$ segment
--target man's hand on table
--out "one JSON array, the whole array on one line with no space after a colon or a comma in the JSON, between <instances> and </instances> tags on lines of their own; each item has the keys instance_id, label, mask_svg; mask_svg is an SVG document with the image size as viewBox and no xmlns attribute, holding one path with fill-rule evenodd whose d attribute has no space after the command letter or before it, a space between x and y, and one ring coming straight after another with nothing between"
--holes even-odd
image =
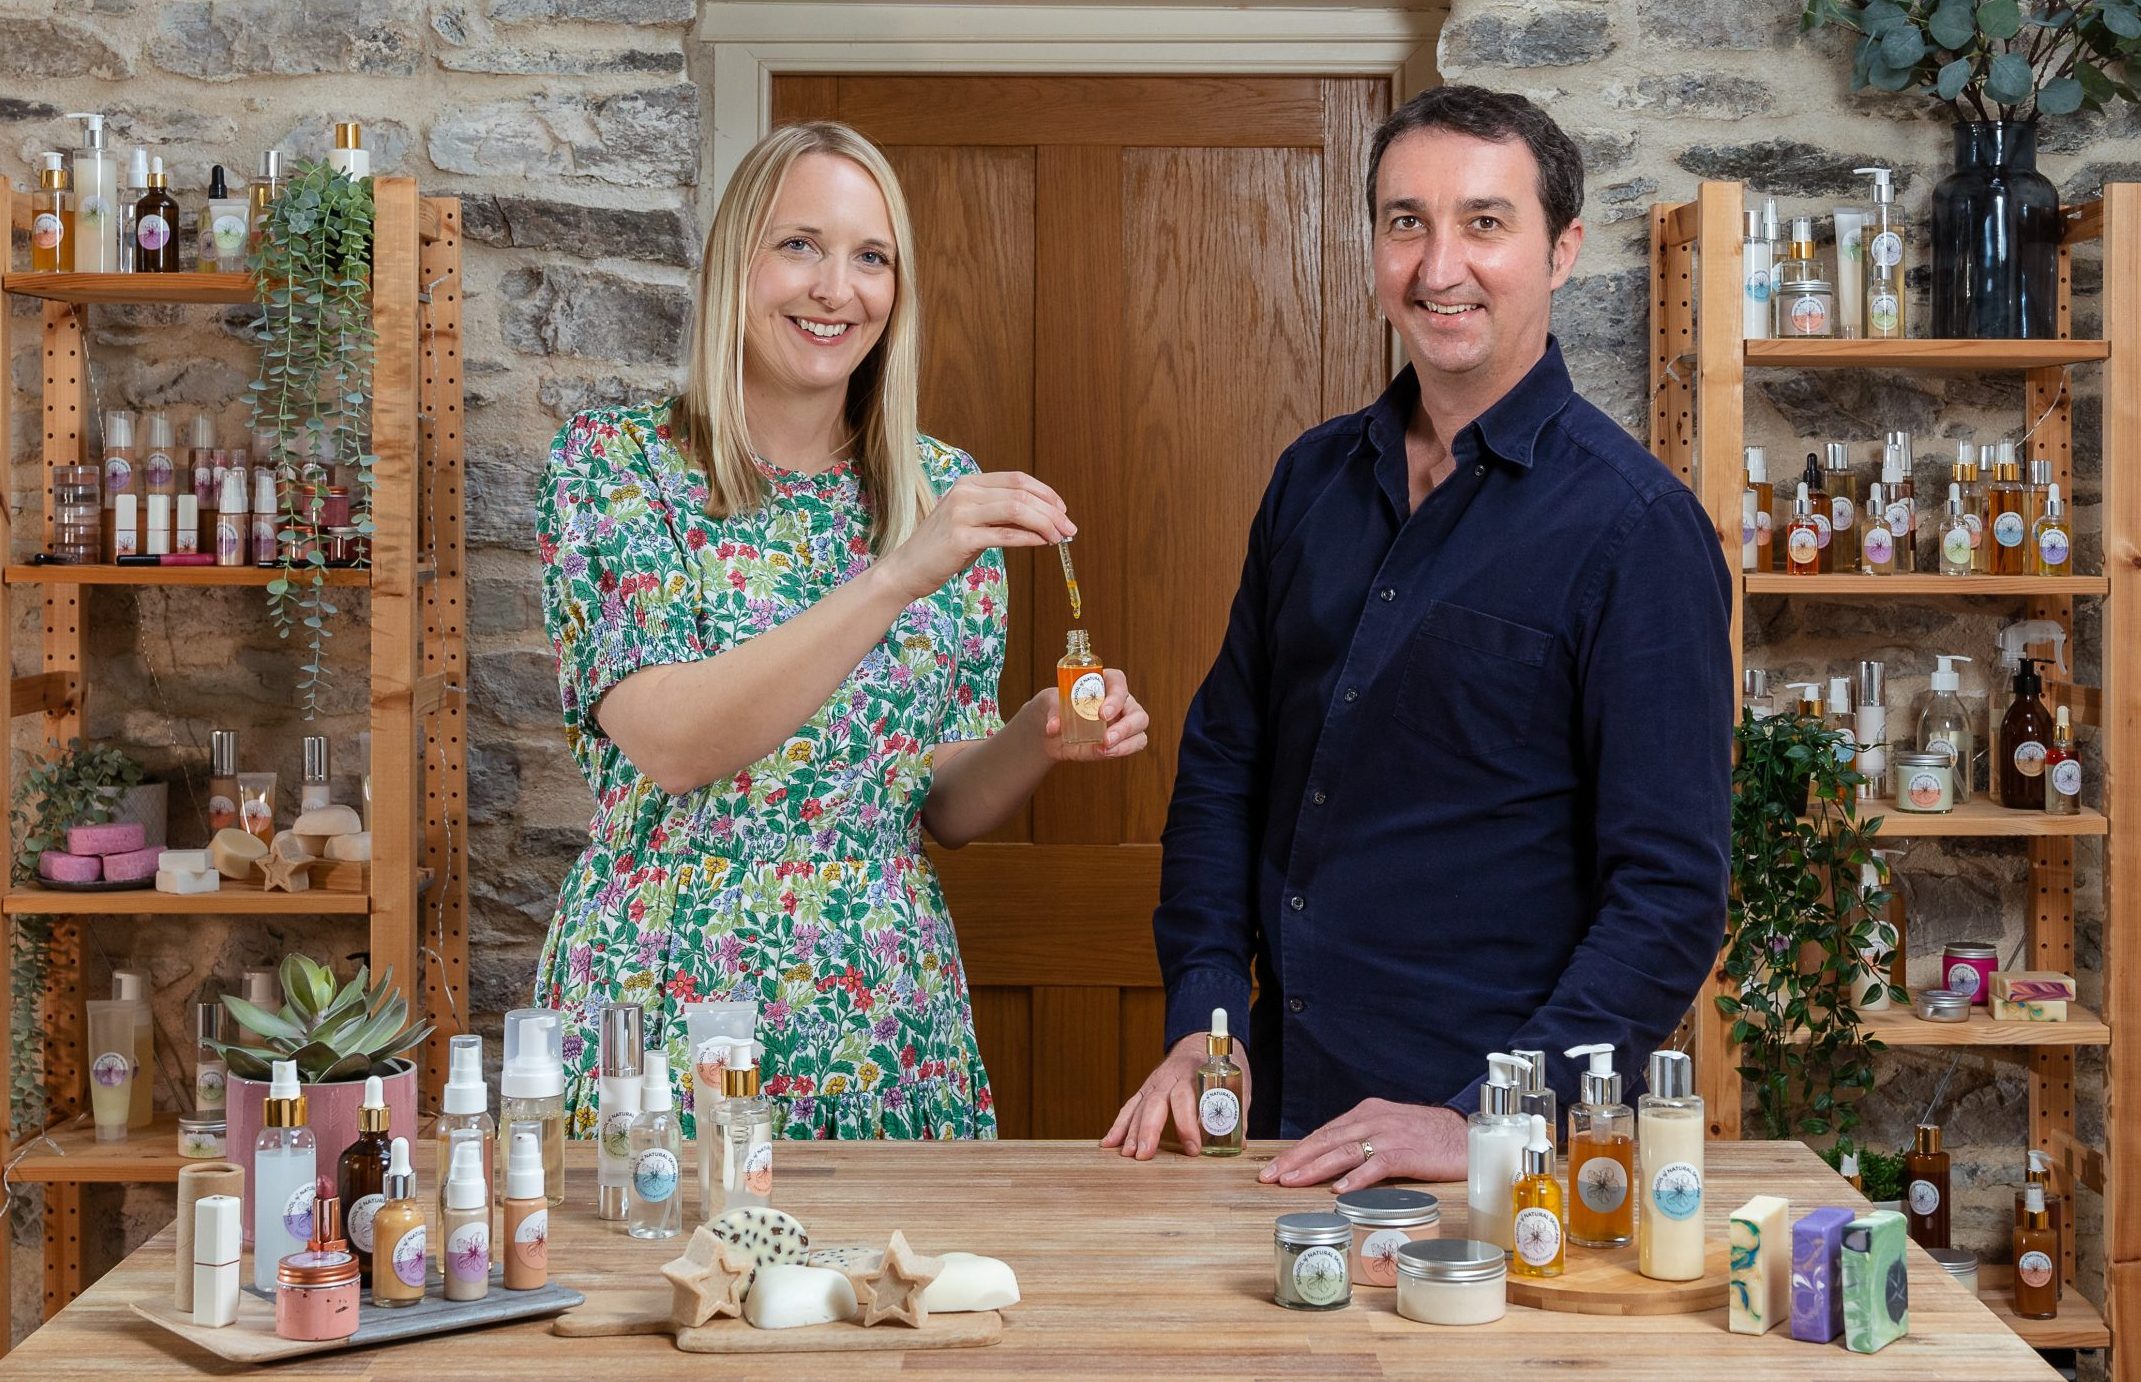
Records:
<instances>
[{"instance_id":1,"label":"man's hand on table","mask_svg":"<svg viewBox=\"0 0 2141 1382\"><path fill-rule=\"evenodd\" d=\"M1313 1185L1337 1178L1332 1190L1343 1193L1397 1178L1431 1182L1461 1180L1466 1176L1466 1120L1450 1108L1369 1099L1320 1128L1272 1160L1260 1173L1260 1181L1291 1187Z\"/></svg>"},{"instance_id":2,"label":"man's hand on table","mask_svg":"<svg viewBox=\"0 0 2141 1382\"><path fill-rule=\"evenodd\" d=\"M1196 1109L1196 1072L1206 1058L1206 1035L1198 1032L1180 1040L1123 1107L1100 1145L1104 1148L1120 1148L1122 1156L1149 1160L1159 1149L1161 1138L1171 1117L1184 1155L1197 1156L1201 1151L1201 1132ZM1242 1118L1246 1119L1251 1091L1246 1052L1237 1038L1231 1043L1235 1061L1242 1067Z\"/></svg>"}]
</instances>

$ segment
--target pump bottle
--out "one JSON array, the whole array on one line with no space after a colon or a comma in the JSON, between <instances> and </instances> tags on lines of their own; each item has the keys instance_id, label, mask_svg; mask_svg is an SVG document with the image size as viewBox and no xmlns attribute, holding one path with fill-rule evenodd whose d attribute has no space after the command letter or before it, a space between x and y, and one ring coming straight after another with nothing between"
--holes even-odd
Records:
<instances>
[{"instance_id":1,"label":"pump bottle","mask_svg":"<svg viewBox=\"0 0 2141 1382\"><path fill-rule=\"evenodd\" d=\"M1244 1146L1244 1124L1242 1100L1243 1071L1232 1059L1232 1041L1228 1031L1226 1010L1214 1009L1207 1039L1207 1058L1197 1070L1196 1090L1201 1156L1227 1157L1240 1155Z\"/></svg>"},{"instance_id":2,"label":"pump bottle","mask_svg":"<svg viewBox=\"0 0 2141 1382\"><path fill-rule=\"evenodd\" d=\"M2075 815L2079 813L2080 795L2084 772L2074 749L2074 736L2068 706L2062 706L2057 709L2052 741L2044 761L2045 811L2053 815Z\"/></svg>"},{"instance_id":3,"label":"pump bottle","mask_svg":"<svg viewBox=\"0 0 2141 1382\"><path fill-rule=\"evenodd\" d=\"M1861 799L1882 799L1888 796L1885 688L1885 664L1877 659L1858 661L1853 716L1853 736L1858 748L1856 768L1864 780L1857 791Z\"/></svg>"},{"instance_id":4,"label":"pump bottle","mask_svg":"<svg viewBox=\"0 0 2141 1382\"><path fill-rule=\"evenodd\" d=\"M538 1131L544 1186L553 1204L562 1202L564 1143L564 1120L561 1016L556 1010L543 1008L513 1010L506 1015L500 1094L500 1121L509 1128L526 1122Z\"/></svg>"},{"instance_id":5,"label":"pump bottle","mask_svg":"<svg viewBox=\"0 0 2141 1382\"><path fill-rule=\"evenodd\" d=\"M1892 938L1894 934L1892 926L1884 920L1874 926L1875 939L1859 951L1861 966L1849 981L1849 996L1851 1002L1860 1013L1888 1010L1891 1006L1888 978L1893 948L1892 943L1884 943L1881 933L1886 932ZM1870 896L1884 887L1882 868L1877 862L1869 861L1861 866L1860 885L1862 896Z\"/></svg>"},{"instance_id":6,"label":"pump bottle","mask_svg":"<svg viewBox=\"0 0 2141 1382\"><path fill-rule=\"evenodd\" d=\"M1744 212L1743 267L1743 337L1747 339L1769 339L1772 335L1772 269L1771 244L1764 234L1760 213L1751 209Z\"/></svg>"},{"instance_id":7,"label":"pump bottle","mask_svg":"<svg viewBox=\"0 0 2141 1382\"><path fill-rule=\"evenodd\" d=\"M1995 640L2000 653L1995 682L2015 683L2030 647L2049 644L2053 651L2052 660L2062 676L2066 676L2065 647L2068 635L2065 626L2052 619L2027 619L2002 627ZM2011 805L2006 798L2006 783L2000 767L2006 758L2003 749L2006 742L2003 709L1988 710L1987 725L1989 743L1990 789L1993 799L2003 805Z\"/></svg>"},{"instance_id":8,"label":"pump bottle","mask_svg":"<svg viewBox=\"0 0 2141 1382\"><path fill-rule=\"evenodd\" d=\"M389 1308L413 1305L425 1298L427 1248L424 1212L415 1197L415 1182L409 1159L409 1140L397 1137L391 1140L389 1164L383 1182L385 1201L372 1220L375 1268L371 1276L373 1304Z\"/></svg>"},{"instance_id":9,"label":"pump bottle","mask_svg":"<svg viewBox=\"0 0 2141 1382\"><path fill-rule=\"evenodd\" d=\"M1888 495L1887 515L1889 528L1896 542L1895 571L1903 573L1915 572L1918 568L1916 548L1918 512L1915 495L1914 460L1908 430L1897 430L1889 433L1884 449L1882 482Z\"/></svg>"},{"instance_id":10,"label":"pump bottle","mask_svg":"<svg viewBox=\"0 0 2141 1382\"><path fill-rule=\"evenodd\" d=\"M1913 1147L1905 1156L1905 1210L1909 1236L1922 1247L1944 1249L1950 1247L1950 1157L1941 1147L1941 1130L1937 1125L1921 1124L1916 1127Z\"/></svg>"},{"instance_id":11,"label":"pump bottle","mask_svg":"<svg viewBox=\"0 0 2141 1382\"><path fill-rule=\"evenodd\" d=\"M482 1180L485 1212L492 1203L493 1142L497 1128L488 1111L488 1090L482 1076L481 1036L465 1033L450 1038L449 1080L444 1091L441 1112L435 1127L436 1167L454 1167L457 1139L472 1141L476 1148L474 1165ZM437 1222L446 1223L449 1211L447 1178L440 1179Z\"/></svg>"},{"instance_id":12,"label":"pump bottle","mask_svg":"<svg viewBox=\"0 0 2141 1382\"><path fill-rule=\"evenodd\" d=\"M1511 1053L1529 1064L1517 1080L1519 1091L1518 1112L1527 1116L1537 1114L1545 1119L1548 1140L1558 1156L1561 1132L1557 1094L1548 1082L1547 1052L1541 1050L1514 1049Z\"/></svg>"},{"instance_id":13,"label":"pump bottle","mask_svg":"<svg viewBox=\"0 0 2141 1382\"><path fill-rule=\"evenodd\" d=\"M1895 205L1891 170L1879 166L1854 170L1860 175L1873 177L1873 209L1863 231L1865 284L1865 336L1870 339L1900 339L1908 335L1906 317L1906 223Z\"/></svg>"},{"instance_id":14,"label":"pump bottle","mask_svg":"<svg viewBox=\"0 0 2141 1382\"><path fill-rule=\"evenodd\" d=\"M114 272L120 269L118 250L118 167L105 143L104 116L100 113L72 113L66 118L84 120L83 142L73 155L71 180L75 199L75 243L73 267L76 272Z\"/></svg>"},{"instance_id":15,"label":"pump bottle","mask_svg":"<svg viewBox=\"0 0 2141 1382\"><path fill-rule=\"evenodd\" d=\"M1856 736L1857 714L1853 690L1853 679L1846 677L1831 677L1829 681L1825 711L1821 720L1825 729L1839 736L1834 752L1839 770L1850 771L1855 768L1860 753Z\"/></svg>"},{"instance_id":16,"label":"pump bottle","mask_svg":"<svg viewBox=\"0 0 2141 1382\"><path fill-rule=\"evenodd\" d=\"M1607 1042L1567 1049L1568 1058L1588 1057L1590 1067L1581 1077L1581 1100L1570 1110L1568 1224L1570 1240L1585 1247L1615 1247L1627 1244L1633 1238L1634 1200L1630 1192L1634 1166L1634 1113L1622 1100L1622 1080L1613 1067L1614 1047Z\"/></svg>"},{"instance_id":17,"label":"pump bottle","mask_svg":"<svg viewBox=\"0 0 2141 1382\"><path fill-rule=\"evenodd\" d=\"M642 1010L639 1004L612 1004L604 1007L599 1040L598 1131L598 1218L620 1223L627 1218L631 1124L638 1113L643 1063Z\"/></svg>"},{"instance_id":18,"label":"pump bottle","mask_svg":"<svg viewBox=\"0 0 2141 1382\"><path fill-rule=\"evenodd\" d=\"M134 272L138 270L140 253L137 234L137 223L141 205L149 186L149 164L146 149L137 145L131 150L125 184L119 191L117 207L118 223L116 232L120 272Z\"/></svg>"},{"instance_id":19,"label":"pump bottle","mask_svg":"<svg viewBox=\"0 0 2141 1382\"><path fill-rule=\"evenodd\" d=\"M2000 778L2000 804L2011 809L2041 811L2045 809L2045 766L2053 725L2052 717L2041 699L2042 681L2036 668L2050 659L2022 658L2013 683L2013 698L2000 725L1999 756L1993 765Z\"/></svg>"},{"instance_id":20,"label":"pump bottle","mask_svg":"<svg viewBox=\"0 0 2141 1382\"><path fill-rule=\"evenodd\" d=\"M253 1243L255 1288L273 1295L278 1287L277 1269L282 1257L304 1250L312 1235L312 1208L317 1192L317 1155L315 1135L307 1124L307 1104L293 1061L273 1061L271 1085L262 1109L262 1128L254 1144L251 1182L254 1225Z\"/></svg>"},{"instance_id":21,"label":"pump bottle","mask_svg":"<svg viewBox=\"0 0 2141 1382\"><path fill-rule=\"evenodd\" d=\"M2072 543L2066 505L2061 496L2060 488L2055 482L2047 487L2043 512L2034 525L2030 545L2035 574L2047 576L2064 576L2072 573Z\"/></svg>"},{"instance_id":22,"label":"pump bottle","mask_svg":"<svg viewBox=\"0 0 2141 1382\"><path fill-rule=\"evenodd\" d=\"M536 1290L547 1283L547 1248L549 1200L540 1132L534 1123L509 1124L510 1135L503 1222L504 1287L509 1290Z\"/></svg>"},{"instance_id":23,"label":"pump bottle","mask_svg":"<svg viewBox=\"0 0 2141 1382\"><path fill-rule=\"evenodd\" d=\"M1499 1052L1488 1057L1489 1075L1481 1089L1479 1110L1468 1118L1467 1155L1467 1203L1472 1235L1480 1241L1492 1242L1506 1253L1512 1251L1512 1188L1521 1168L1521 1153L1529 1138L1530 1122L1520 1110L1519 1082L1528 1071L1528 1062L1514 1055Z\"/></svg>"},{"instance_id":24,"label":"pump bottle","mask_svg":"<svg viewBox=\"0 0 2141 1382\"><path fill-rule=\"evenodd\" d=\"M385 1103L382 1082L378 1076L368 1076L365 1082L364 1101L358 1116L358 1135L339 1156L337 1186L340 1201L346 1208L346 1233L351 1249L358 1261L363 1281L370 1282L374 1270L375 1220L386 1201L384 1185L391 1154L389 1111Z\"/></svg>"},{"instance_id":25,"label":"pump bottle","mask_svg":"<svg viewBox=\"0 0 2141 1382\"><path fill-rule=\"evenodd\" d=\"M738 1042L729 1044L723 1076L723 1100L715 1115L715 1130L721 1144L720 1158L723 1201L720 1212L747 1206L762 1206L769 1203L773 1171L772 1123L770 1106L760 1091L759 1053L754 1043ZM706 1207L709 1219L716 1213L711 1204Z\"/></svg>"},{"instance_id":26,"label":"pump bottle","mask_svg":"<svg viewBox=\"0 0 2141 1382\"><path fill-rule=\"evenodd\" d=\"M2023 1193L2024 1221L2013 1233L2015 1264L2014 1304L2017 1317L2039 1320L2056 1318L2062 1286L2061 1248L2057 1234L2050 1225L2042 1184L2028 1184Z\"/></svg>"},{"instance_id":27,"label":"pump bottle","mask_svg":"<svg viewBox=\"0 0 2141 1382\"><path fill-rule=\"evenodd\" d=\"M1534 1114L1529 1117L1530 1137L1522 1152L1521 1173L1512 1188L1512 1232L1514 1254L1510 1269L1515 1275L1538 1278L1561 1276L1565 1265L1564 1196L1554 1173L1555 1159L1544 1116Z\"/></svg>"},{"instance_id":28,"label":"pump bottle","mask_svg":"<svg viewBox=\"0 0 2141 1382\"><path fill-rule=\"evenodd\" d=\"M1932 675L1929 702L1917 720L1916 735L1919 750L1929 752L1937 751L1948 754L1953 772L1955 802L1959 805L1969 802L1975 747L1970 717L1959 697L1960 676L1952 664L1973 660L1959 655L1936 655L1937 669Z\"/></svg>"},{"instance_id":29,"label":"pump bottle","mask_svg":"<svg viewBox=\"0 0 2141 1382\"><path fill-rule=\"evenodd\" d=\"M1703 1100L1694 1093L1692 1061L1682 1052L1660 1051L1651 1055L1648 1092L1638 1100L1638 1157L1645 1200L1636 1225L1639 1272L1656 1280L1698 1280L1704 1273L1703 1195L1705 1118Z\"/></svg>"},{"instance_id":30,"label":"pump bottle","mask_svg":"<svg viewBox=\"0 0 2141 1382\"><path fill-rule=\"evenodd\" d=\"M2042 1150L2032 1149L2027 1154L2025 1184L2015 1192L2014 1228L2019 1230L2027 1226L2027 1193L2033 1187L2041 1192L2047 1224L2053 1235L2054 1246L2048 1251L2052 1261L2063 1266L2066 1242L2065 1197L2051 1187L2051 1156ZM2063 1294L2063 1272L2055 1273L2055 1285L2058 1294Z\"/></svg>"},{"instance_id":31,"label":"pump bottle","mask_svg":"<svg viewBox=\"0 0 2141 1382\"><path fill-rule=\"evenodd\" d=\"M676 1236L681 1230L681 1151L680 1126L674 1112L666 1054L652 1050L644 1056L640 1110L629 1130L630 1163L627 1232L633 1238L664 1239Z\"/></svg>"},{"instance_id":32,"label":"pump bottle","mask_svg":"<svg viewBox=\"0 0 2141 1382\"><path fill-rule=\"evenodd\" d=\"M449 1176L444 1180L440 1251L445 1300L474 1300L486 1297L489 1285L491 1200L487 1163L490 1138L486 1135L481 1142L469 1135L453 1141Z\"/></svg>"}]
</instances>

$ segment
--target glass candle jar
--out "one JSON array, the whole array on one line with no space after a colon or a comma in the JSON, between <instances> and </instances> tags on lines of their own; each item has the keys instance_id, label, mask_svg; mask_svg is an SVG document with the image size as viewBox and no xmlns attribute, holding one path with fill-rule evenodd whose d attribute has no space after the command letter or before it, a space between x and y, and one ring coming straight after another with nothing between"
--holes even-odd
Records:
<instances>
[{"instance_id":1,"label":"glass candle jar","mask_svg":"<svg viewBox=\"0 0 2141 1382\"><path fill-rule=\"evenodd\" d=\"M1903 811L1936 814L1951 812L1954 807L1954 770L1947 753L1905 751L1894 754L1892 759L1897 808Z\"/></svg>"},{"instance_id":2,"label":"glass candle jar","mask_svg":"<svg viewBox=\"0 0 2141 1382\"><path fill-rule=\"evenodd\" d=\"M178 1142L178 1153L182 1158L221 1160L227 1156L227 1123L223 1117L181 1117L179 1121Z\"/></svg>"},{"instance_id":3,"label":"glass candle jar","mask_svg":"<svg viewBox=\"0 0 2141 1382\"><path fill-rule=\"evenodd\" d=\"M359 1320L360 1271L355 1255L345 1250L326 1248L289 1254L278 1261L274 1330L279 1337L300 1341L327 1341L347 1338L356 1332Z\"/></svg>"},{"instance_id":4,"label":"glass candle jar","mask_svg":"<svg viewBox=\"0 0 2141 1382\"><path fill-rule=\"evenodd\" d=\"M1284 1307L1303 1310L1327 1310L1341 1308L1350 1303L1351 1289L1348 1255L1353 1226L1344 1216L1333 1213L1297 1213L1278 1216L1275 1228L1275 1302Z\"/></svg>"},{"instance_id":5,"label":"glass candle jar","mask_svg":"<svg viewBox=\"0 0 2141 1382\"><path fill-rule=\"evenodd\" d=\"M1968 1250L1950 1248L1942 1249L1928 1249L1929 1256L1975 1297L1979 1294L1978 1274L1979 1262L1977 1254Z\"/></svg>"},{"instance_id":6,"label":"glass candle jar","mask_svg":"<svg viewBox=\"0 0 2141 1382\"><path fill-rule=\"evenodd\" d=\"M1780 317L1781 336L1798 338L1828 338L1832 336L1835 315L1834 286L1828 280L1806 279L1786 286Z\"/></svg>"},{"instance_id":7,"label":"glass candle jar","mask_svg":"<svg viewBox=\"0 0 2141 1382\"><path fill-rule=\"evenodd\" d=\"M1397 1284L1396 1253L1406 1242L1439 1238L1440 1209L1437 1197L1424 1191L1380 1186L1347 1192L1336 1199L1337 1212L1353 1226L1349 1267L1355 1285L1393 1287Z\"/></svg>"},{"instance_id":8,"label":"glass candle jar","mask_svg":"<svg viewBox=\"0 0 2141 1382\"><path fill-rule=\"evenodd\" d=\"M1942 975L1947 989L1969 995L1971 1006L1989 1006L1990 980L1998 962L1998 953L1995 946L1983 942L1959 941L1947 943L1944 953Z\"/></svg>"},{"instance_id":9,"label":"glass candle jar","mask_svg":"<svg viewBox=\"0 0 2141 1382\"><path fill-rule=\"evenodd\" d=\"M1437 1239L1411 1242L1400 1248L1396 1257L1398 1314L1408 1319L1425 1324L1456 1326L1483 1324L1502 1318L1506 1308L1507 1255L1497 1246L1476 1240Z\"/></svg>"}]
</instances>

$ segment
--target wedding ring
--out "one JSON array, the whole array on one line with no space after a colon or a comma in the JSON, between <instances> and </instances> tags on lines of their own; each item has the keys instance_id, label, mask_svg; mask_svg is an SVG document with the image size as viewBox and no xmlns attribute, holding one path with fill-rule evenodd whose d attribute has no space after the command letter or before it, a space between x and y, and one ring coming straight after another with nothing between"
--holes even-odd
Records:
<instances>
[{"instance_id":1,"label":"wedding ring","mask_svg":"<svg viewBox=\"0 0 2141 1382\"><path fill-rule=\"evenodd\" d=\"M1363 1163L1375 1155L1374 1149L1371 1142L1367 1139L1360 1139L1357 1143Z\"/></svg>"}]
</instances>

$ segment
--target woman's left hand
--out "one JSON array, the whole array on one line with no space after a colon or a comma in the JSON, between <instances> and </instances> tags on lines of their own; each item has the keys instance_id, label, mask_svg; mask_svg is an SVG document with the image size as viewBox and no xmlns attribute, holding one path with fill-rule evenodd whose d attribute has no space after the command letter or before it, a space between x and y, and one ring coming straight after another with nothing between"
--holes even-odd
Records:
<instances>
[{"instance_id":1,"label":"woman's left hand","mask_svg":"<svg viewBox=\"0 0 2141 1382\"><path fill-rule=\"evenodd\" d=\"M1045 688L1035 697L1045 714L1044 743L1049 758L1055 762L1087 762L1123 758L1140 752L1146 747L1150 716L1129 691L1125 675L1118 669L1104 668L1105 694L1100 713L1105 733L1100 743L1066 743L1063 736L1063 716L1057 689Z\"/></svg>"}]
</instances>

